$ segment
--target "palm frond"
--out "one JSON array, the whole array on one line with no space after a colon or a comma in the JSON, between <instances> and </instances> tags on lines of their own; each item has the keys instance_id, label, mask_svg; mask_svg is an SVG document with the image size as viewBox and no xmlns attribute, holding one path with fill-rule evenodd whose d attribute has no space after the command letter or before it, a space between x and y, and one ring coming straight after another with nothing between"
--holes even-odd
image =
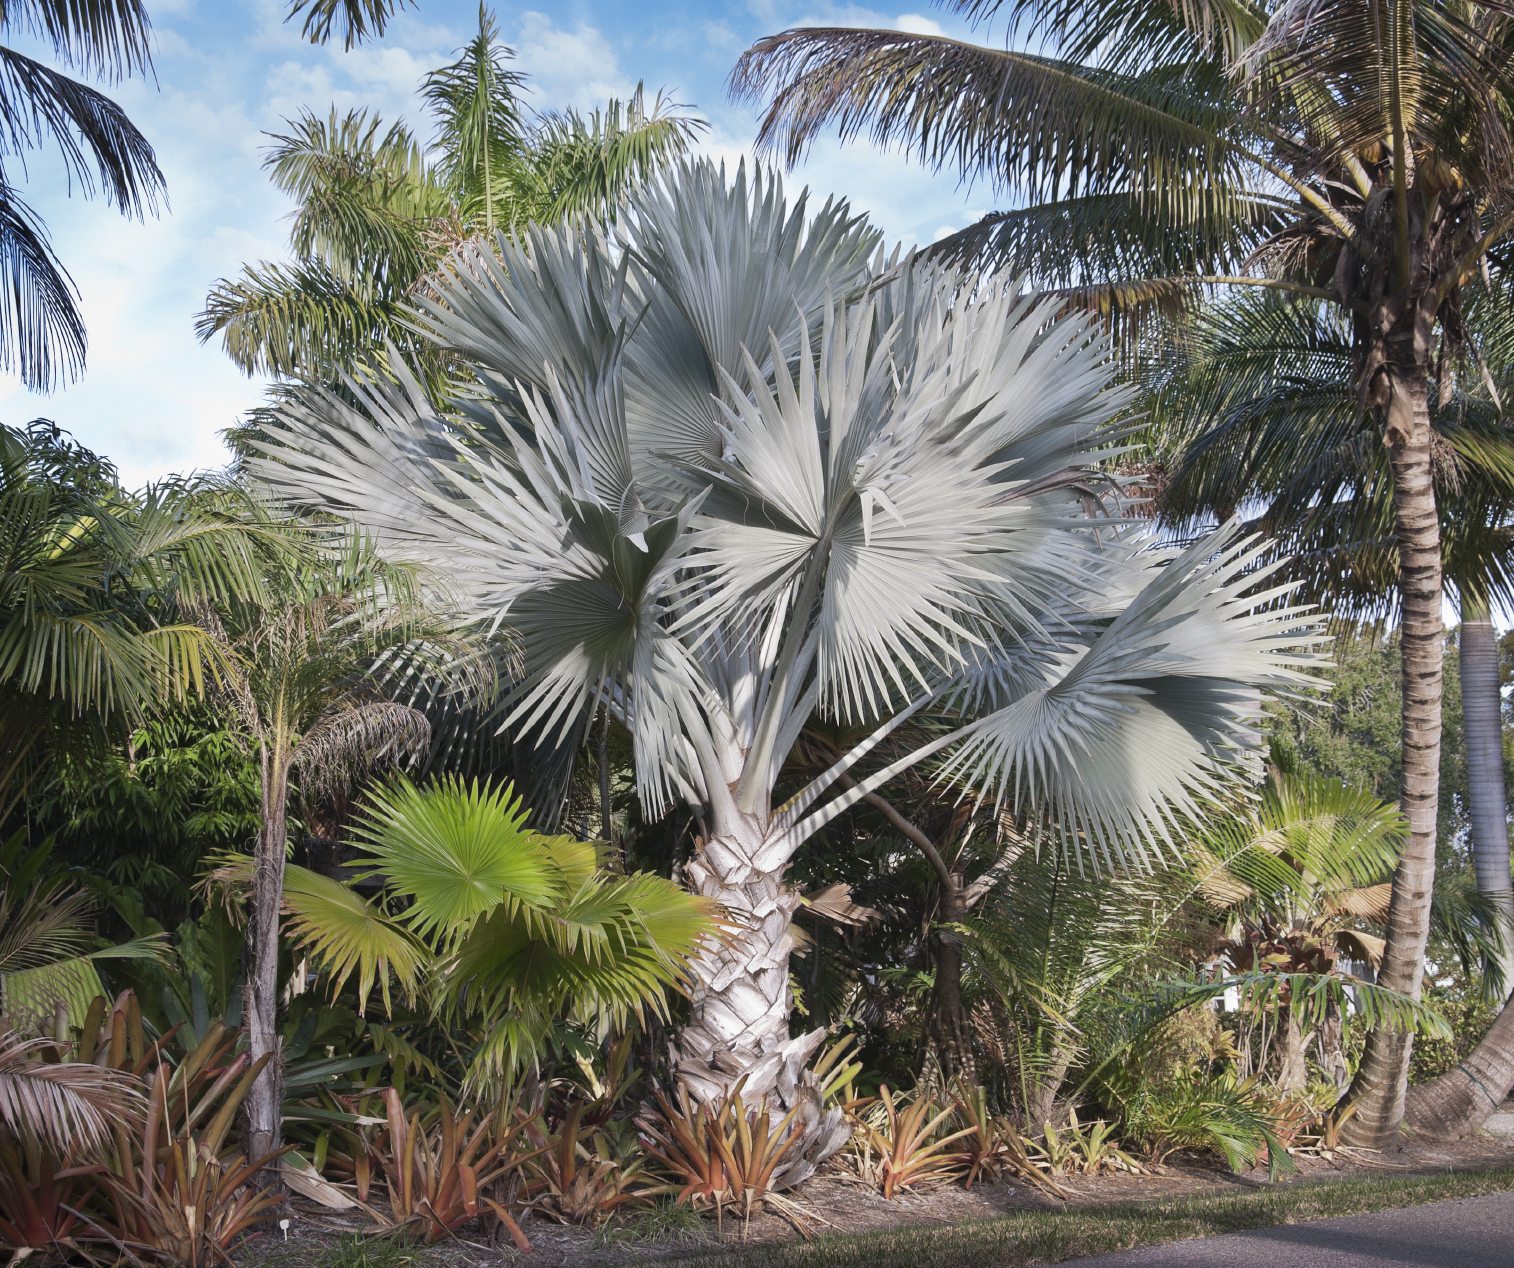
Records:
<instances>
[{"instance_id":1,"label":"palm frond","mask_svg":"<svg viewBox=\"0 0 1514 1268\"><path fill-rule=\"evenodd\" d=\"M413 0L290 0L286 21L302 20L301 35L313 44L324 44L330 41L334 33L340 36L344 49L348 50L370 39L381 37L396 13L412 5Z\"/></svg>"},{"instance_id":2,"label":"palm frond","mask_svg":"<svg viewBox=\"0 0 1514 1268\"><path fill-rule=\"evenodd\" d=\"M62 59L83 73L117 79L151 69L150 20L142 0L10 0L0 16L0 28L18 29L50 44Z\"/></svg>"},{"instance_id":3,"label":"palm frond","mask_svg":"<svg viewBox=\"0 0 1514 1268\"><path fill-rule=\"evenodd\" d=\"M75 377L84 367L87 340L76 288L52 249L43 225L8 185L0 184L0 369L15 372L30 390L47 390L59 381Z\"/></svg>"},{"instance_id":4,"label":"palm frond","mask_svg":"<svg viewBox=\"0 0 1514 1268\"><path fill-rule=\"evenodd\" d=\"M43 1145L62 1159L81 1157L112 1140L120 1124L139 1120L147 1108L139 1080L129 1072L86 1062L45 1060L57 1047L51 1039L26 1040L0 1025L0 1128L17 1141Z\"/></svg>"},{"instance_id":5,"label":"palm frond","mask_svg":"<svg viewBox=\"0 0 1514 1268\"><path fill-rule=\"evenodd\" d=\"M134 215L157 210L167 186L150 144L115 102L95 90L12 49L0 45L0 99L8 106L0 115L0 156L20 154L51 142L59 150L69 182L91 198L98 191L121 212Z\"/></svg>"}]
</instances>

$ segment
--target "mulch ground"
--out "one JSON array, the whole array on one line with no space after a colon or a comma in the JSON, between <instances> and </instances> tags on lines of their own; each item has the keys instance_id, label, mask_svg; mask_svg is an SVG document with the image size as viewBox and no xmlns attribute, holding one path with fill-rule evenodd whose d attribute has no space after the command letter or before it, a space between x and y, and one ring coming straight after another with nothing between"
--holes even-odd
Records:
<instances>
[{"instance_id":1,"label":"mulch ground","mask_svg":"<svg viewBox=\"0 0 1514 1268\"><path fill-rule=\"evenodd\" d=\"M908 1226L950 1225L1031 1210L1076 1209L1263 1187L1270 1183L1265 1168L1238 1175L1203 1163L1177 1161L1146 1173L1059 1178L1070 1199L1062 1202L1025 1183L1008 1180L967 1189L951 1186L904 1194L890 1201L841 1170L822 1173L792 1197L792 1208L783 1214L761 1210L746 1224L728 1211L720 1225L710 1216L696 1233L654 1240L634 1239L613 1225L603 1231L561 1226L538 1216L524 1223L534 1251L523 1257L508 1243L498 1247L467 1239L375 1258L375 1262L443 1268L471 1268L517 1262L535 1268L612 1268L730 1246L784 1243L819 1232L859 1232ZM1430 1172L1514 1164L1514 1134L1486 1133L1466 1141L1406 1144L1393 1152L1326 1159L1298 1157L1299 1174L1277 1181L1282 1184L1315 1184L1368 1174ZM288 1237L274 1231L247 1244L237 1258L243 1268L294 1268L337 1263L331 1251L367 1228L365 1221L341 1216L297 1199L290 1205Z\"/></svg>"}]
</instances>

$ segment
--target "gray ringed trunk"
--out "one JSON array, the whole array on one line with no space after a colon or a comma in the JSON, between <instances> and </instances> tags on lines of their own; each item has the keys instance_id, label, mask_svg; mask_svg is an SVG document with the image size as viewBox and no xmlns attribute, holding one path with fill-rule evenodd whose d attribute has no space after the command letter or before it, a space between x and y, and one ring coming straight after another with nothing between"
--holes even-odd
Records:
<instances>
[{"instance_id":1,"label":"gray ringed trunk","mask_svg":"<svg viewBox=\"0 0 1514 1268\"><path fill-rule=\"evenodd\" d=\"M1479 891L1493 899L1505 913L1506 938L1514 937L1514 898L1511 887L1502 748L1501 706L1497 636L1485 605L1469 602L1464 606L1460 655L1469 770L1468 793L1475 869ZM1409 1090L1405 1113L1406 1124L1420 1134L1441 1138L1461 1138L1481 1128L1514 1088L1514 1003L1509 1001L1466 1059L1443 1074ZM1514 989L1508 950L1504 958L1506 989Z\"/></svg>"},{"instance_id":2,"label":"gray ringed trunk","mask_svg":"<svg viewBox=\"0 0 1514 1268\"><path fill-rule=\"evenodd\" d=\"M1442 571L1440 531L1432 475L1428 383L1424 373L1395 375L1386 407L1402 612L1402 807L1410 831L1393 878L1386 947L1378 978L1379 984L1416 999L1421 995L1435 865L1442 702ZM1411 1035L1380 1028L1371 1031L1350 1094L1358 1109L1344 1132L1348 1144L1382 1149L1396 1137L1403 1119Z\"/></svg>"},{"instance_id":3,"label":"gray ringed trunk","mask_svg":"<svg viewBox=\"0 0 1514 1268\"><path fill-rule=\"evenodd\" d=\"M1504 922L1505 951L1502 959L1506 987L1514 987L1514 946L1509 945L1514 933L1514 881L1511 876L1504 767L1498 638L1486 602L1469 598L1463 604L1459 659L1468 767L1468 800L1473 858L1478 891L1495 904Z\"/></svg>"},{"instance_id":4,"label":"gray ringed trunk","mask_svg":"<svg viewBox=\"0 0 1514 1268\"><path fill-rule=\"evenodd\" d=\"M691 962L688 1019L674 1041L673 1064L678 1083L697 1102L717 1101L740 1084L743 1100L751 1109L765 1105L781 1114L799 1106L795 1128L802 1137L774 1178L775 1187L791 1187L809 1178L819 1164L843 1145L849 1133L839 1108L827 1108L808 1066L826 1037L822 1029L797 1037L790 1037L789 957L793 949L792 917L799 898L784 885L785 864L764 868L755 862L766 842L761 824L749 819L737 832L711 837L684 868L690 889L723 905L731 928L728 937L707 943Z\"/></svg>"},{"instance_id":5,"label":"gray ringed trunk","mask_svg":"<svg viewBox=\"0 0 1514 1268\"><path fill-rule=\"evenodd\" d=\"M263 826L256 846L252 909L247 928L244 1018L249 1054L254 1061L268 1055L267 1062L251 1086L244 1107L248 1158L256 1161L279 1149L281 1132L282 1072L281 1038L278 1026L279 981L278 976L279 928L287 829L286 809L288 765L279 757L263 757Z\"/></svg>"}]
</instances>

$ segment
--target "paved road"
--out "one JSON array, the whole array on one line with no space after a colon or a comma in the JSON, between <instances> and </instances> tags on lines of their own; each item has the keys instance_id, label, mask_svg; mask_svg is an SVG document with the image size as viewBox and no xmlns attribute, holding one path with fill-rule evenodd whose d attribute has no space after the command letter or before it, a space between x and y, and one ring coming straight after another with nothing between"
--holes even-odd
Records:
<instances>
[{"instance_id":1,"label":"paved road","mask_svg":"<svg viewBox=\"0 0 1514 1268\"><path fill-rule=\"evenodd\" d=\"M1060 1268L1391 1268L1514 1268L1514 1192L1451 1200L1410 1208L1220 1236L1068 1261Z\"/></svg>"}]
</instances>

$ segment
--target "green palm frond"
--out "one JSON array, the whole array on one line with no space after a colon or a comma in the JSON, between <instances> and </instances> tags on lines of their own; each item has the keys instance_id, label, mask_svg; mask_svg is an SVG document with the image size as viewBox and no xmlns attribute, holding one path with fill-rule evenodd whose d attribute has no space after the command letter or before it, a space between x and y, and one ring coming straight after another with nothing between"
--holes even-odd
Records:
<instances>
[{"instance_id":1,"label":"green palm frond","mask_svg":"<svg viewBox=\"0 0 1514 1268\"><path fill-rule=\"evenodd\" d=\"M571 110L545 115L534 134L532 164L544 204L538 218L548 222L572 217L612 215L630 191L687 151L707 125L660 92L649 107L641 83L626 101L615 100L587 115Z\"/></svg>"},{"instance_id":2,"label":"green palm frond","mask_svg":"<svg viewBox=\"0 0 1514 1268\"><path fill-rule=\"evenodd\" d=\"M521 908L552 908L567 897L564 879L554 857L551 840L526 827L529 813L509 784L495 786L450 777L437 784L421 787L403 778L370 792L355 823L357 839L372 858L374 871L388 887L411 902L403 918L422 937L435 938L441 945L452 945L465 936L480 919L502 905L510 916Z\"/></svg>"},{"instance_id":3,"label":"green palm frond","mask_svg":"<svg viewBox=\"0 0 1514 1268\"><path fill-rule=\"evenodd\" d=\"M1218 221L1239 173L1234 156L1218 137L1238 116L1237 104L1217 70L1195 62L1184 75L1104 70L1059 57L896 31L817 27L793 29L760 41L743 54L731 76L732 91L743 100L770 99L759 130L759 144L776 148L792 162L802 156L822 131L834 130L844 140L866 135L877 144L898 146L934 168L951 167L967 181L983 174L998 187L1019 189L1032 201L1123 192L1139 196L1150 214L1174 212L1179 223L1205 212Z\"/></svg>"},{"instance_id":4,"label":"green palm frond","mask_svg":"<svg viewBox=\"0 0 1514 1268\"><path fill-rule=\"evenodd\" d=\"M526 827L528 813L510 787L450 778L421 786L399 776L368 794L355 820L355 843L366 853L362 876L382 882L382 897L371 904L346 885L293 867L286 870L287 933L338 985L355 976L364 1001L377 983L388 1009L391 973L409 994L419 989L448 1017L482 1022L486 1035L471 1067L474 1080L498 1082L534 1059L547 1027L555 1017L624 1019L665 1008L666 995L678 988L689 956L714 929L711 906L659 876L606 871L592 843L540 834ZM245 885L251 874L247 859L225 861L216 878Z\"/></svg>"},{"instance_id":5,"label":"green palm frond","mask_svg":"<svg viewBox=\"0 0 1514 1268\"><path fill-rule=\"evenodd\" d=\"M205 310L196 318L196 333L202 342L220 334L229 357L246 373L322 379L345 369L383 366L386 347L412 348L414 342L403 324L405 295L357 290L315 260L291 264L266 264L245 267L236 279L220 279L207 297Z\"/></svg>"}]
</instances>

